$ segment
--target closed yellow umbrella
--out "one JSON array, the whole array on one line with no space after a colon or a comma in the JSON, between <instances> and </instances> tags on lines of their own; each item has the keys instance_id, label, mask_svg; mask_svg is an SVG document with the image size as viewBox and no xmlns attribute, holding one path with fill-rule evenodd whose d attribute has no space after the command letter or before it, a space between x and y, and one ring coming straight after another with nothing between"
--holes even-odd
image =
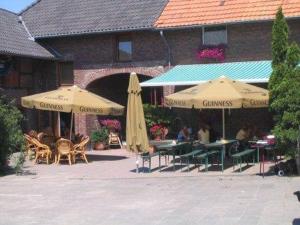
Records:
<instances>
[{"instance_id":1,"label":"closed yellow umbrella","mask_svg":"<svg viewBox=\"0 0 300 225\"><path fill-rule=\"evenodd\" d=\"M136 153L137 161L136 159L137 169L138 173L138 153L143 152L147 152L149 148L149 144L146 127L142 102L141 97L141 89L138 78L136 73L131 73L129 82L128 91L127 117L126 120L126 135L127 151L131 151Z\"/></svg>"},{"instance_id":2,"label":"closed yellow umbrella","mask_svg":"<svg viewBox=\"0 0 300 225\"><path fill-rule=\"evenodd\" d=\"M72 112L71 121L71 130L72 132L73 118L73 113L82 113L100 115L120 115L124 112L124 107L120 105L109 100L92 93L86 90L82 89L75 85L74 86L62 87L56 90L51 91L24 97L21 98L21 103L23 107L30 108L34 108L43 110L63 112Z\"/></svg>"},{"instance_id":3,"label":"closed yellow umbrella","mask_svg":"<svg viewBox=\"0 0 300 225\"><path fill-rule=\"evenodd\" d=\"M224 109L237 108L257 108L268 107L269 103L269 94L268 90L261 88L248 84L241 82L229 79L223 76L218 79L207 82L196 86L170 95L165 97L165 102L167 106L171 107L188 108L192 108L192 107L200 109L204 108L217 109L223 109L223 138L225 138L225 126L224 128L225 118Z\"/></svg>"}]
</instances>

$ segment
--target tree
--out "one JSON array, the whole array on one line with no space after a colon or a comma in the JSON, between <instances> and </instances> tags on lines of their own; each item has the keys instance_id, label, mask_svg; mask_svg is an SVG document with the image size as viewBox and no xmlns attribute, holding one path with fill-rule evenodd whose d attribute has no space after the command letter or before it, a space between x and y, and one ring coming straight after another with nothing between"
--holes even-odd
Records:
<instances>
[{"instance_id":1,"label":"tree","mask_svg":"<svg viewBox=\"0 0 300 225\"><path fill-rule=\"evenodd\" d=\"M280 148L285 150L287 154L295 156L295 150L299 135L300 117L300 68L297 66L300 61L300 49L296 43L288 44L288 27L281 9L280 7L277 13L272 32L272 56L273 58L272 63L273 71L269 82L270 98L270 108L274 115L275 126L273 131L278 141L278 144Z\"/></svg>"},{"instance_id":2,"label":"tree","mask_svg":"<svg viewBox=\"0 0 300 225\"><path fill-rule=\"evenodd\" d=\"M272 31L272 65L273 67L282 63L285 61L288 47L288 41L289 29L283 13L281 7L280 7L277 12L275 22L274 20Z\"/></svg>"},{"instance_id":3,"label":"tree","mask_svg":"<svg viewBox=\"0 0 300 225\"><path fill-rule=\"evenodd\" d=\"M21 128L21 122L23 118L22 114L17 108L14 103L4 96L0 94L0 128L1 132L0 139L0 169L7 165L7 161L12 154L17 151L23 152L24 146L24 141L23 134ZM23 161L21 156L17 161L17 163ZM20 166L19 164L15 166Z\"/></svg>"}]
</instances>

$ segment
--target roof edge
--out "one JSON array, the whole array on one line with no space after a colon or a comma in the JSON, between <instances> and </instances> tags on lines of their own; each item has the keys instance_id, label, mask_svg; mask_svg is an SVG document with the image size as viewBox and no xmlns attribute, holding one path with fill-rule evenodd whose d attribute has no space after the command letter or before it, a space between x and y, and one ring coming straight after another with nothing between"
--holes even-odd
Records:
<instances>
[{"instance_id":1,"label":"roof edge","mask_svg":"<svg viewBox=\"0 0 300 225\"><path fill-rule=\"evenodd\" d=\"M228 22L220 23L215 23L201 24L185 25L171 26L161 27L155 26L154 28L158 30L172 30L187 29L198 28L212 26L232 25L241 24L246 24L266 22L270 22L274 21L275 17L274 19L267 19L249 20L244 20ZM300 15L298 16L284 17L288 20L300 19Z\"/></svg>"},{"instance_id":2,"label":"roof edge","mask_svg":"<svg viewBox=\"0 0 300 225\"><path fill-rule=\"evenodd\" d=\"M16 14L20 16L25 12L29 10L29 9L33 7L41 1L42 0L36 0L33 2L28 6L23 9L18 13Z\"/></svg>"},{"instance_id":3,"label":"roof edge","mask_svg":"<svg viewBox=\"0 0 300 225\"><path fill-rule=\"evenodd\" d=\"M53 55L48 57L46 56L28 55L30 54L21 54L10 51L6 51L0 50L0 55L3 54L1 55L6 55L13 56L30 58L37 59L51 60L55 61L59 60L58 58Z\"/></svg>"},{"instance_id":4,"label":"roof edge","mask_svg":"<svg viewBox=\"0 0 300 225\"><path fill-rule=\"evenodd\" d=\"M187 81L163 82L159 82L147 83L147 81L140 83L140 86L143 87L150 87L167 86L185 86L196 85L210 81L208 80L204 80L202 81ZM242 82L247 83L267 83L269 80L269 78L264 78L260 79L238 79L236 80Z\"/></svg>"},{"instance_id":5,"label":"roof edge","mask_svg":"<svg viewBox=\"0 0 300 225\"><path fill-rule=\"evenodd\" d=\"M17 16L18 14L12 11L2 8L0 8L0 10L13 14Z\"/></svg>"},{"instance_id":6,"label":"roof edge","mask_svg":"<svg viewBox=\"0 0 300 225\"><path fill-rule=\"evenodd\" d=\"M150 26L149 27L139 28L128 29L112 30L108 30L100 31L102 30L96 31L86 31L70 33L62 34L50 34L41 36L37 35L33 35L33 36L36 40L40 39L56 38L65 37L80 36L85 35L104 34L108 34L121 32L140 31L159 31L158 29L154 29L154 27Z\"/></svg>"}]
</instances>

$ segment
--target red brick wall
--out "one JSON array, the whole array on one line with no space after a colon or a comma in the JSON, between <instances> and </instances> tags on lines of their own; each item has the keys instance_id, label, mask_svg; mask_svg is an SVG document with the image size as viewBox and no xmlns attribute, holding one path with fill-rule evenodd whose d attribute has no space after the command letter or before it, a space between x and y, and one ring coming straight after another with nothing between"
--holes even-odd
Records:
<instances>
[{"instance_id":1,"label":"red brick wall","mask_svg":"<svg viewBox=\"0 0 300 225\"><path fill-rule=\"evenodd\" d=\"M271 60L271 38L272 22L265 22L263 23L250 23L231 25L227 25L228 37L228 46L226 49L226 55L225 62L235 61L258 60ZM171 47L172 65L185 64L192 64L203 63L196 58L197 48L202 44L202 28L195 28L193 29L179 30L165 31L165 35ZM292 20L288 21L290 29L290 39L300 44L300 20Z\"/></svg>"},{"instance_id":2,"label":"red brick wall","mask_svg":"<svg viewBox=\"0 0 300 225\"><path fill-rule=\"evenodd\" d=\"M74 61L74 83L84 88L94 81L113 74L134 72L152 77L160 74L167 70L167 49L158 31L152 32L148 31L131 33L133 43L133 61L130 63L119 63L115 61L116 40L117 34L88 35L84 36L60 38L53 38L42 41L46 46L50 46L63 55L65 59ZM272 22L265 22L263 23L255 23L228 25L228 47L226 50L226 61L260 60L271 59L271 34ZM196 53L199 46L202 42L202 28L194 28L196 29L174 30L163 31L171 48L171 61L172 65L183 64L194 64L201 63L196 57ZM94 125L94 118L91 116L76 116L76 132L89 133ZM300 44L300 20L289 21L291 33L291 40L295 40ZM164 90L165 93L170 93L175 89L171 87Z\"/></svg>"}]
</instances>

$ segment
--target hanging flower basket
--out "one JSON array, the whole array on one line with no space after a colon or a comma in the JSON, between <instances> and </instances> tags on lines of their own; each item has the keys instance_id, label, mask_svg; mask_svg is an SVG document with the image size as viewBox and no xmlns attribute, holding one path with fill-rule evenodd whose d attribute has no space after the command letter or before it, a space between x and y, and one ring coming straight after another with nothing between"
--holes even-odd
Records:
<instances>
[{"instance_id":1,"label":"hanging flower basket","mask_svg":"<svg viewBox=\"0 0 300 225\"><path fill-rule=\"evenodd\" d=\"M197 53L197 59L203 61L206 59L213 59L217 61L222 62L225 60L225 47L227 46L223 45L212 46L208 45L204 45L200 47Z\"/></svg>"}]
</instances>

